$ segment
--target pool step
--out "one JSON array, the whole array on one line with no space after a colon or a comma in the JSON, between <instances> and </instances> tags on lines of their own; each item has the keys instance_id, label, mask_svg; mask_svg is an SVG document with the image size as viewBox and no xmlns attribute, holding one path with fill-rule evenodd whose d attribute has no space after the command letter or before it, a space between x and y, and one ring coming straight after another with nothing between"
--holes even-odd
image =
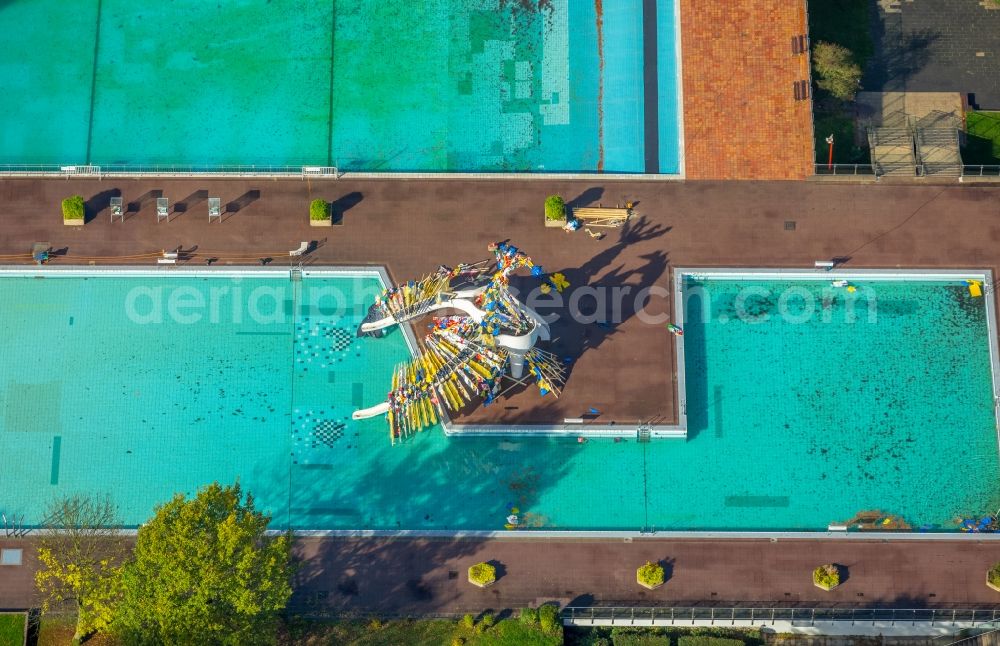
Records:
<instances>
[{"instance_id":1,"label":"pool step","mask_svg":"<svg viewBox=\"0 0 1000 646\"><path fill-rule=\"evenodd\" d=\"M290 278L291 282L301 282L302 278L302 269L297 267L290 269Z\"/></svg>"},{"instance_id":2,"label":"pool step","mask_svg":"<svg viewBox=\"0 0 1000 646\"><path fill-rule=\"evenodd\" d=\"M651 430L646 428L641 428L637 430L637 441L641 443L647 443L651 441Z\"/></svg>"}]
</instances>

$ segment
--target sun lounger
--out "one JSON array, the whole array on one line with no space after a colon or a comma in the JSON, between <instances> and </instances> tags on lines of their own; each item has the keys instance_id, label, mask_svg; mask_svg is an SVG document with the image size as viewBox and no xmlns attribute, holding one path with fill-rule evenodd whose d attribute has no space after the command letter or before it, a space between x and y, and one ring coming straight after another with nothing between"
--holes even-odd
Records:
<instances>
[{"instance_id":1,"label":"sun lounger","mask_svg":"<svg viewBox=\"0 0 1000 646\"><path fill-rule=\"evenodd\" d=\"M208 197L208 214L209 222L211 222L213 218L217 218L220 222L222 221L221 202L221 198L215 197Z\"/></svg>"},{"instance_id":2,"label":"sun lounger","mask_svg":"<svg viewBox=\"0 0 1000 646\"><path fill-rule=\"evenodd\" d=\"M164 219L169 221L169 202L168 198L162 197L156 198L156 210L157 222Z\"/></svg>"},{"instance_id":3,"label":"sun lounger","mask_svg":"<svg viewBox=\"0 0 1000 646\"><path fill-rule=\"evenodd\" d=\"M124 222L124 218L123 197L110 197L110 218L112 222L117 218Z\"/></svg>"}]
</instances>

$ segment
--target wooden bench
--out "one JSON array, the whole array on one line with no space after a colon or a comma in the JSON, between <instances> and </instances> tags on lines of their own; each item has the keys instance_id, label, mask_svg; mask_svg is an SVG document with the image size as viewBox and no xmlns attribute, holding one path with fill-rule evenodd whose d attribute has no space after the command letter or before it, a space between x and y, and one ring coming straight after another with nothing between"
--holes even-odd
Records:
<instances>
[{"instance_id":1,"label":"wooden bench","mask_svg":"<svg viewBox=\"0 0 1000 646\"><path fill-rule=\"evenodd\" d=\"M572 208L572 213L573 217L581 221L584 225L592 227L599 227L614 228L622 226L629 218L632 214L631 210L627 208L595 207Z\"/></svg>"}]
</instances>

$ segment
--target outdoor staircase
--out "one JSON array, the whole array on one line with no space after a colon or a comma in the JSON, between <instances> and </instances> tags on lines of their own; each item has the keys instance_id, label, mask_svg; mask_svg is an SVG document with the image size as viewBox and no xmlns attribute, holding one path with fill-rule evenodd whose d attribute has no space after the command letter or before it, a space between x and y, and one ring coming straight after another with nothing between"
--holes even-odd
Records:
<instances>
[{"instance_id":1,"label":"outdoor staircase","mask_svg":"<svg viewBox=\"0 0 1000 646\"><path fill-rule=\"evenodd\" d=\"M915 154L914 138L910 129L905 127L871 127L868 131L868 136L873 168L878 176L899 176L914 177L917 172L917 162Z\"/></svg>"},{"instance_id":2,"label":"outdoor staircase","mask_svg":"<svg viewBox=\"0 0 1000 646\"><path fill-rule=\"evenodd\" d=\"M915 125L918 162L923 170L923 175L945 177L960 177L963 171L962 160L960 155L959 122L953 115L935 111L920 119Z\"/></svg>"},{"instance_id":3,"label":"outdoor staircase","mask_svg":"<svg viewBox=\"0 0 1000 646\"><path fill-rule=\"evenodd\" d=\"M958 130L950 128L921 128L916 130L916 140L919 159L925 176L961 177L963 168L960 154Z\"/></svg>"}]
</instances>

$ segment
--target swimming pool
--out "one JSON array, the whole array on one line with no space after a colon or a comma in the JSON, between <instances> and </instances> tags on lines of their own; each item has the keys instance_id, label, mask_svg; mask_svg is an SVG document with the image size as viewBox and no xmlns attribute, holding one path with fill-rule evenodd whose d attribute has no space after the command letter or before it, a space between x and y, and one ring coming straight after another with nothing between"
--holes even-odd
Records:
<instances>
[{"instance_id":1,"label":"swimming pool","mask_svg":"<svg viewBox=\"0 0 1000 646\"><path fill-rule=\"evenodd\" d=\"M677 0L592 2L497 0L435 0L424 2L347 0L306 4L290 1L208 3L192 0L137 6L126 0L91 0L67 4L58 0L0 3L0 19L9 26L0 74L6 88L0 100L6 126L0 133L0 164L93 164L108 170L170 165L206 170L227 165L271 167L313 165L363 172L592 172L676 174L680 172ZM72 43L73 47L37 47L38 42Z\"/></svg>"},{"instance_id":2,"label":"swimming pool","mask_svg":"<svg viewBox=\"0 0 1000 646\"><path fill-rule=\"evenodd\" d=\"M953 530L955 517L993 512L1000 504L996 428L993 418L988 315L982 301L963 300L959 278L910 282L870 279L864 286L880 298L876 322L841 323L840 303L830 303L832 322L790 323L780 316L761 324L728 319L736 296L747 287L785 291L788 285L823 294L819 283L693 279L685 289L710 288L712 308L703 320L701 304L689 302L684 334L689 440L591 439L582 445L572 437L447 437L437 428L391 448L383 419L352 421L350 412L384 398L392 365L409 357L408 341L398 329L381 340L353 336L382 282L373 272L307 271L296 281L285 271L9 270L0 277L0 329L6 341L0 368L0 511L34 525L52 496L79 492L112 495L130 526L147 519L157 503L212 481L240 481L274 517L273 527L313 530L501 531L511 507L517 507L524 527L539 530L661 531L666 530L821 530L870 508L902 517L917 529ZM767 298L746 304L756 314L767 313Z\"/></svg>"}]
</instances>

